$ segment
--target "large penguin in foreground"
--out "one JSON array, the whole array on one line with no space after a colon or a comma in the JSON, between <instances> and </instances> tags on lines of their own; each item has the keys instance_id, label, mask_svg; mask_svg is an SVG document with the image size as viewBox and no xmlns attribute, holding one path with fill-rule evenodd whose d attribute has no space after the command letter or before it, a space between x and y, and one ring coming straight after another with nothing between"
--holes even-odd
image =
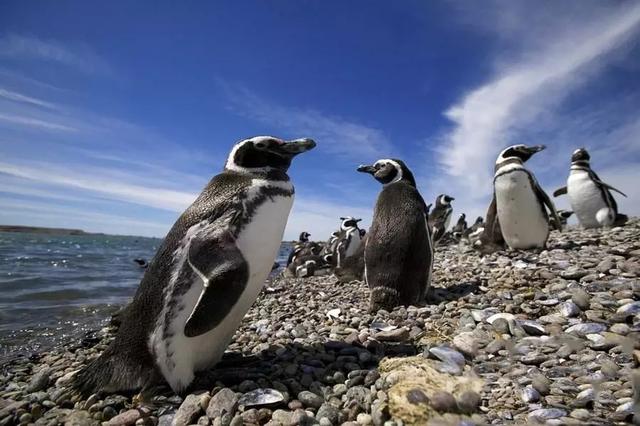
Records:
<instances>
[{"instance_id":1,"label":"large penguin in foreground","mask_svg":"<svg viewBox=\"0 0 640 426\"><path fill-rule=\"evenodd\" d=\"M219 361L241 320L260 292L278 251L293 200L294 190L287 173L293 157L314 147L316 143L310 139L300 139L287 142L273 137L255 137L237 143L230 153L223 172L212 179L192 205L182 214L167 235L149 266L131 303L125 312L115 339L103 353L75 376L73 386L85 395L102 391L109 392L131 391L160 382L163 377L175 392L182 391L190 385L196 372L209 368Z\"/></svg>"},{"instance_id":2,"label":"large penguin in foreground","mask_svg":"<svg viewBox=\"0 0 640 426\"><path fill-rule=\"evenodd\" d=\"M367 235L364 253L364 278L370 289L370 310L374 312L383 308L389 310L398 305L408 305L420 303L425 297L430 283L433 260L433 250L429 227L427 223L427 206L417 189L413 174L402 161L394 159L380 159L373 165L362 165L356 170L370 174L384 186L378 197L373 215L373 222Z\"/></svg>"},{"instance_id":3,"label":"large penguin in foreground","mask_svg":"<svg viewBox=\"0 0 640 426\"><path fill-rule=\"evenodd\" d=\"M503 150L496 160L494 180L494 196L487 213L484 233L481 239L482 245L496 245L501 246L504 242L512 249L523 249L544 248L550 231L549 214L553 217L559 230L561 222L554 205L548 196L540 186L532 173L524 167L524 163L536 153L546 148L542 145L529 147L524 145L514 145Z\"/></svg>"},{"instance_id":4,"label":"large penguin in foreground","mask_svg":"<svg viewBox=\"0 0 640 426\"><path fill-rule=\"evenodd\" d=\"M623 224L628 220L627 216L618 212L617 204L610 191L614 191L626 197L626 195L617 189L603 182L590 167L590 156L586 149L580 148L572 153L570 173L567 182L567 186L559 189L554 192L555 197L568 193L572 208L582 226L586 228L593 228L607 226L618 226Z\"/></svg>"}]
</instances>

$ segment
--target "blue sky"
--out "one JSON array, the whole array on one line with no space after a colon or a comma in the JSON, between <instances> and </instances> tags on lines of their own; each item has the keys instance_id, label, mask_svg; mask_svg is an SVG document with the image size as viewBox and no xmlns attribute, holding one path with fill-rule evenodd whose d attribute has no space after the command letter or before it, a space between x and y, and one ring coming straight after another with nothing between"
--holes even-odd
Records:
<instances>
[{"instance_id":1,"label":"blue sky","mask_svg":"<svg viewBox=\"0 0 640 426\"><path fill-rule=\"evenodd\" d=\"M566 180L571 151L582 145L592 150L592 164L602 178L630 195L619 201L623 212L640 215L640 3L633 1L590 1L544 2L531 0L474 2L368 1L85 2L81 1L34 2L4 1L0 6L0 223L68 227L111 233L162 236L212 176L219 172L234 141L267 133L285 138L312 137L319 143L315 151L297 158L290 172L298 192L285 236L291 239L304 229L323 240L337 226L340 215L362 216L367 224L380 186L369 177L354 172L358 164L391 157L404 159L415 173L423 196L429 201L441 192L455 196L454 211L473 217L484 214L490 196L493 164L502 147L514 143L546 144L549 148L530 161L530 167L549 193Z\"/></svg>"}]
</instances>

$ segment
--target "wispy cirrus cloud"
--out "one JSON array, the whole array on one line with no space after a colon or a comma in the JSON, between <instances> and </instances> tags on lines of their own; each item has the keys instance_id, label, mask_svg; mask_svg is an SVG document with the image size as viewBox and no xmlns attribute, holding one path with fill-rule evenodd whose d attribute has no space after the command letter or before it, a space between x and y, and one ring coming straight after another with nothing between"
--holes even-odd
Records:
<instances>
[{"instance_id":1,"label":"wispy cirrus cloud","mask_svg":"<svg viewBox=\"0 0 640 426\"><path fill-rule=\"evenodd\" d=\"M45 101L37 98L32 97L16 92L4 89L5 88L0 87L0 98L2 98L11 101L23 103L51 109L57 109L56 105L50 102Z\"/></svg>"},{"instance_id":2,"label":"wispy cirrus cloud","mask_svg":"<svg viewBox=\"0 0 640 426\"><path fill-rule=\"evenodd\" d=\"M23 127L32 128L49 131L74 132L78 131L78 129L74 127L49 121L22 115L0 113L0 121L12 125L17 125Z\"/></svg>"},{"instance_id":3,"label":"wispy cirrus cloud","mask_svg":"<svg viewBox=\"0 0 640 426\"><path fill-rule=\"evenodd\" d=\"M562 127L556 116L566 99L591 80L622 52L630 40L638 36L640 28L640 4L626 3L618 7L601 8L596 5L594 10L576 15L554 14L553 3L546 3L546 7L526 6L521 2L501 3L502 8L492 9L495 36L504 39L505 35L517 33L516 41L511 40L509 46L495 59L496 73L487 82L470 90L462 96L460 101L444 112L453 126L441 136L437 150L441 167L447 176L438 184L449 191L465 195L464 208L481 215L492 190L492 168L496 155L504 146L514 143L528 143L546 130L548 139L541 141L564 153L580 142L565 133L562 141L548 130ZM563 119L578 120L573 113L565 111ZM608 132L617 131L605 123ZM609 116L604 122L612 122ZM525 26L529 31L521 31Z\"/></svg>"},{"instance_id":4,"label":"wispy cirrus cloud","mask_svg":"<svg viewBox=\"0 0 640 426\"><path fill-rule=\"evenodd\" d=\"M47 163L33 162L26 164L20 164L0 162L0 172L13 177L41 183L91 192L109 199L143 205L170 211L182 211L194 200L197 194L186 191L182 191L171 189L159 182L154 186L146 186L129 183L137 181L139 176L132 174L127 174L121 170L110 172L96 168L85 167L79 172L68 171L68 168L57 167ZM113 174L117 175L114 179Z\"/></svg>"},{"instance_id":5,"label":"wispy cirrus cloud","mask_svg":"<svg viewBox=\"0 0 640 426\"><path fill-rule=\"evenodd\" d=\"M298 134L310 135L322 141L322 149L326 149L331 154L346 158L361 160L368 157L375 158L391 151L391 143L382 130L336 116L323 113L315 109L284 106L266 99L244 87L221 83L231 104L231 108L239 114L265 124Z\"/></svg>"},{"instance_id":6,"label":"wispy cirrus cloud","mask_svg":"<svg viewBox=\"0 0 640 426\"><path fill-rule=\"evenodd\" d=\"M15 34L9 34L0 39L0 57L35 60L57 63L74 68L89 74L98 74L109 75L113 74L113 69L105 60L86 45L79 43L65 43L55 40L46 40L32 36L28 36Z\"/></svg>"}]
</instances>

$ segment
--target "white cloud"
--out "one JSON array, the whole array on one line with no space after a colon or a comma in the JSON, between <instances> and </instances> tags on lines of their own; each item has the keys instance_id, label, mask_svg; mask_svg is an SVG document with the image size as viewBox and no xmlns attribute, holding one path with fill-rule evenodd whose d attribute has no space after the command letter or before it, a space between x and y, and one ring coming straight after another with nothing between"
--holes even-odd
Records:
<instances>
[{"instance_id":1,"label":"white cloud","mask_svg":"<svg viewBox=\"0 0 640 426\"><path fill-rule=\"evenodd\" d=\"M313 109L296 108L283 106L265 99L245 88L232 86L221 83L232 104L232 109L238 113L258 121L294 134L298 137L310 136L322 142L320 148L334 155L355 159L361 162L363 158L375 158L386 157L391 150L391 143L381 130L335 116L325 114Z\"/></svg>"},{"instance_id":2,"label":"white cloud","mask_svg":"<svg viewBox=\"0 0 640 426\"><path fill-rule=\"evenodd\" d=\"M11 101L25 103L51 109L56 109L57 107L52 103L28 96L12 91L0 88L0 97Z\"/></svg>"},{"instance_id":3,"label":"white cloud","mask_svg":"<svg viewBox=\"0 0 640 426\"><path fill-rule=\"evenodd\" d=\"M363 219L359 226L366 229L370 226L372 214L372 206L376 200L372 200L371 206L356 206L335 202L328 200L297 193L285 232L284 240L296 240L302 231L306 231L312 234L312 238L319 241L328 239L332 232L338 229L340 225L340 217L349 216Z\"/></svg>"},{"instance_id":4,"label":"white cloud","mask_svg":"<svg viewBox=\"0 0 640 426\"><path fill-rule=\"evenodd\" d=\"M492 172L495 157L506 144L522 142L521 138L542 123L547 125L555 120L554 113L565 98L582 85L594 78L608 62L609 56L637 34L640 27L640 5L635 3L619 8L609 8L592 14L589 20L576 19L572 20L565 16L546 25L554 14L547 10L537 15L535 10L524 10L518 2L518 14L504 13L497 17L505 20L495 23L498 35L502 36L515 28L527 27L529 33L520 31L519 48L509 48L507 57L498 58L499 70L490 81L465 93L460 102L449 108L444 114L454 123L452 129L443 135L438 148L439 160L446 177L437 181L435 185L457 197L457 205L466 209L470 215L483 214L491 190ZM543 142L554 144L553 140Z\"/></svg>"},{"instance_id":5,"label":"white cloud","mask_svg":"<svg viewBox=\"0 0 640 426\"><path fill-rule=\"evenodd\" d=\"M118 234L149 236L164 236L170 228L170 224L139 220L124 216L102 213L94 210L64 207L54 205L48 202L18 201L0 198L0 202L3 207L0 211L0 222L5 224L69 228L74 229L80 229L91 232L104 232Z\"/></svg>"},{"instance_id":6,"label":"white cloud","mask_svg":"<svg viewBox=\"0 0 640 426\"><path fill-rule=\"evenodd\" d=\"M74 132L79 131L76 128L69 126L57 123L30 117L11 114L4 114L0 113L0 121L14 125L17 125L25 127L51 131Z\"/></svg>"},{"instance_id":7,"label":"white cloud","mask_svg":"<svg viewBox=\"0 0 640 426\"><path fill-rule=\"evenodd\" d=\"M153 186L145 186L128 183L136 181L136 175L129 175L127 179L121 171L119 178L114 179L99 169L83 168L81 172L73 172L44 163L33 163L29 165L19 164L21 165L0 162L0 172L16 177L57 186L88 191L105 198L148 206L170 211L182 211L194 201L197 194L191 192L168 189L159 185Z\"/></svg>"},{"instance_id":8,"label":"white cloud","mask_svg":"<svg viewBox=\"0 0 640 426\"><path fill-rule=\"evenodd\" d=\"M87 73L91 73L112 74L112 69L106 61L84 44L72 43L65 44L55 40L43 40L36 37L10 34L0 39L0 56L24 59L33 59L60 63L80 70Z\"/></svg>"}]
</instances>

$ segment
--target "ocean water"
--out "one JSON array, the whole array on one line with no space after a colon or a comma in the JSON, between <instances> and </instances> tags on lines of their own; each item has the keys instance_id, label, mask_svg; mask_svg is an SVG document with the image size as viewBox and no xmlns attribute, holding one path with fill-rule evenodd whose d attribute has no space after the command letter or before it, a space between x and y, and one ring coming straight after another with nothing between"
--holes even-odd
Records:
<instances>
[{"instance_id":1,"label":"ocean water","mask_svg":"<svg viewBox=\"0 0 640 426\"><path fill-rule=\"evenodd\" d=\"M145 271L132 260L139 258L150 260L161 243L160 239L139 237L98 235L60 236L54 235L0 232L0 362L20 354L29 354L82 338L87 333L105 325L111 315L128 302L135 291ZM290 246L284 242L277 259L280 264L285 263Z\"/></svg>"}]
</instances>

